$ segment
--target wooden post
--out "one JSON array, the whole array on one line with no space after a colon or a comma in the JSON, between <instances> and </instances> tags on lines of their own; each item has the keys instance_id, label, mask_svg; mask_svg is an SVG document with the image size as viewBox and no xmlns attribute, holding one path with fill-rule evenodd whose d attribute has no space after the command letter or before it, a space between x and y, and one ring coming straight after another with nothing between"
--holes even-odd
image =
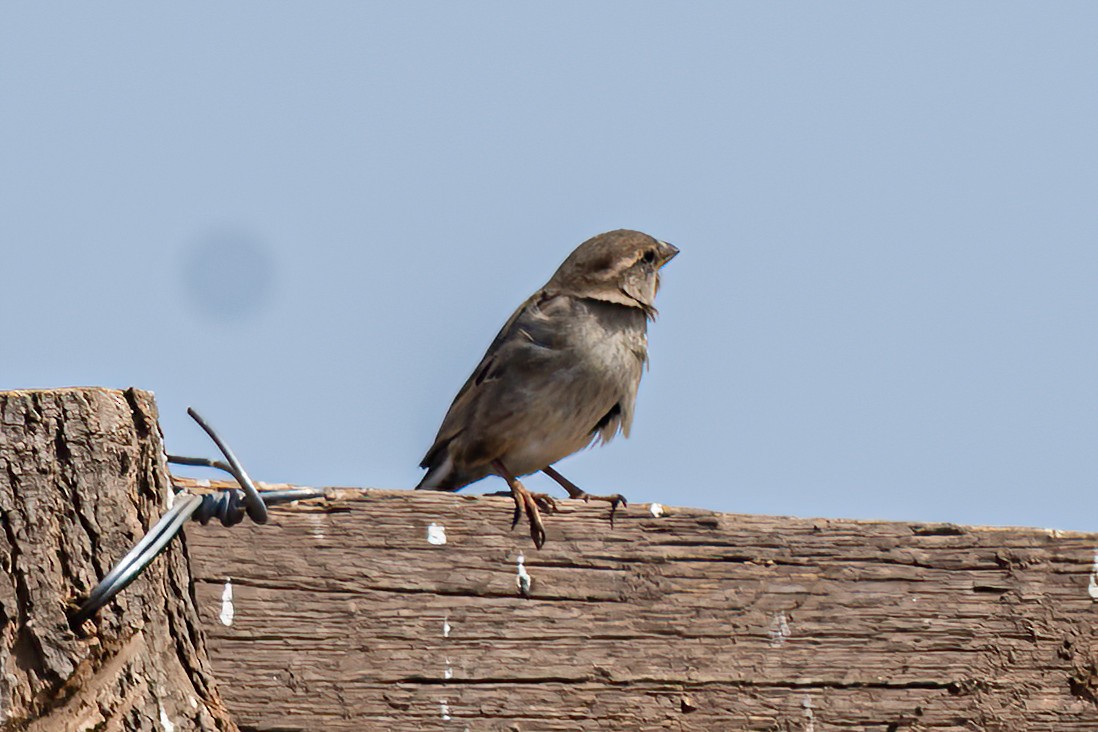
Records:
<instances>
[{"instance_id":1,"label":"wooden post","mask_svg":"<svg viewBox=\"0 0 1098 732\"><path fill-rule=\"evenodd\" d=\"M538 552L521 529L510 532L510 499L371 489L273 511L268 526L190 527L188 537L200 611L209 634L212 663L218 676L239 681L223 692L239 723L256 730L653 730L888 731L970 730L1088 732L1098 730L1095 535L1039 530L734 515L650 505L631 506L609 526L606 506L563 501L564 512L546 517L550 541Z\"/></svg>"},{"instance_id":2,"label":"wooden post","mask_svg":"<svg viewBox=\"0 0 1098 732\"><path fill-rule=\"evenodd\" d=\"M74 730L222 730L228 732L237 729L222 706L210 671L201 627L194 609L185 551L177 541L148 571L79 633L71 630L68 619L75 600L86 593L140 538L165 508L170 487L152 395L134 390L62 389L0 392L0 562L4 570L0 583L0 729L51 732Z\"/></svg>"}]
</instances>

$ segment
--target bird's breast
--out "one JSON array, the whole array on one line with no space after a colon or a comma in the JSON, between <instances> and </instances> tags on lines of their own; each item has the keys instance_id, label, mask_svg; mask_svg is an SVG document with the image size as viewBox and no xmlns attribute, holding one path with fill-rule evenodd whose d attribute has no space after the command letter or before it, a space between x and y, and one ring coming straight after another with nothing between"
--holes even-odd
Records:
<instances>
[{"instance_id":1,"label":"bird's breast","mask_svg":"<svg viewBox=\"0 0 1098 732\"><path fill-rule=\"evenodd\" d=\"M646 317L639 309L595 302L583 303L575 319L575 332L570 345L579 360L585 364L597 375L609 376L615 379L638 375L647 357Z\"/></svg>"},{"instance_id":2,"label":"bird's breast","mask_svg":"<svg viewBox=\"0 0 1098 732\"><path fill-rule=\"evenodd\" d=\"M538 366L523 379L514 400L514 419L522 423L521 438L513 441L503 461L511 470L520 475L540 469L586 447L594 439L598 423L616 406L627 429L646 354L646 321L642 311L617 305L583 301L573 304L567 318L554 317L556 327L552 347L539 346L534 338L528 347L536 350ZM537 420L527 419L526 414L536 414Z\"/></svg>"}]
</instances>

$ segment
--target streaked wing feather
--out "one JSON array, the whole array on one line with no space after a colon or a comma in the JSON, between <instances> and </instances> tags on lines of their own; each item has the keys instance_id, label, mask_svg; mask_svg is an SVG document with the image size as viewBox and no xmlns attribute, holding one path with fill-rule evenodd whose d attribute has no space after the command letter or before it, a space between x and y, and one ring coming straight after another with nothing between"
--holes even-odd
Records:
<instances>
[{"instance_id":1,"label":"streaked wing feather","mask_svg":"<svg viewBox=\"0 0 1098 732\"><path fill-rule=\"evenodd\" d=\"M543 291L539 291L520 306L504 324L486 351L481 360L456 395L441 425L434 443L422 461L420 467L429 468L435 464L442 449L462 431L471 422L470 417L486 393L490 392L500 372L496 368L502 368L507 361L506 354L501 358L501 350L519 347L528 347L530 343L540 347L552 347L553 331L549 318L543 314L542 309L554 296ZM516 333L521 333L521 340L514 337Z\"/></svg>"}]
</instances>

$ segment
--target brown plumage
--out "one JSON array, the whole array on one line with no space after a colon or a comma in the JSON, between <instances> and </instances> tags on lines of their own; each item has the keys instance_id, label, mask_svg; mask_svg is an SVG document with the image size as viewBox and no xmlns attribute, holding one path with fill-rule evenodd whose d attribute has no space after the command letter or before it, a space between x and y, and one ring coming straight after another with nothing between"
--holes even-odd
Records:
<instances>
[{"instance_id":1,"label":"brown plumage","mask_svg":"<svg viewBox=\"0 0 1098 732\"><path fill-rule=\"evenodd\" d=\"M421 467L429 469L416 488L455 491L493 472L508 481L516 502L515 521L525 511L531 523L531 534L538 547L544 542L544 529L536 506L552 507L552 498L530 495L516 477L544 470L576 498L592 498L551 469L552 464L594 442L608 442L619 430L627 437L632 422L636 393L647 357L646 323L657 313L653 302L659 287L659 271L679 250L638 231L618 230L596 236L580 245L561 265L547 283L520 306L502 328L480 362L456 396ZM625 500L618 496L608 496L614 507Z\"/></svg>"}]
</instances>

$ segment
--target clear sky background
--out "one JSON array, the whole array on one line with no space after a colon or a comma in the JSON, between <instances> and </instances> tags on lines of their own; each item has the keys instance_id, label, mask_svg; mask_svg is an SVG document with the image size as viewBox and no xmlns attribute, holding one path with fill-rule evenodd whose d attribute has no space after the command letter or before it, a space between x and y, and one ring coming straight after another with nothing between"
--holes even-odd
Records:
<instances>
[{"instance_id":1,"label":"clear sky background","mask_svg":"<svg viewBox=\"0 0 1098 732\"><path fill-rule=\"evenodd\" d=\"M638 228L682 249L666 270L632 437L560 463L563 473L592 492L620 491L635 500L748 512L1098 529L1098 3L1075 3L350 3L209 2L180 5L3 3L0 14L0 388L131 384L156 391L170 450L213 456L213 447L184 413L193 404L222 432L257 479L306 483L408 488L452 397L509 313L585 238L610 228Z\"/></svg>"}]
</instances>

